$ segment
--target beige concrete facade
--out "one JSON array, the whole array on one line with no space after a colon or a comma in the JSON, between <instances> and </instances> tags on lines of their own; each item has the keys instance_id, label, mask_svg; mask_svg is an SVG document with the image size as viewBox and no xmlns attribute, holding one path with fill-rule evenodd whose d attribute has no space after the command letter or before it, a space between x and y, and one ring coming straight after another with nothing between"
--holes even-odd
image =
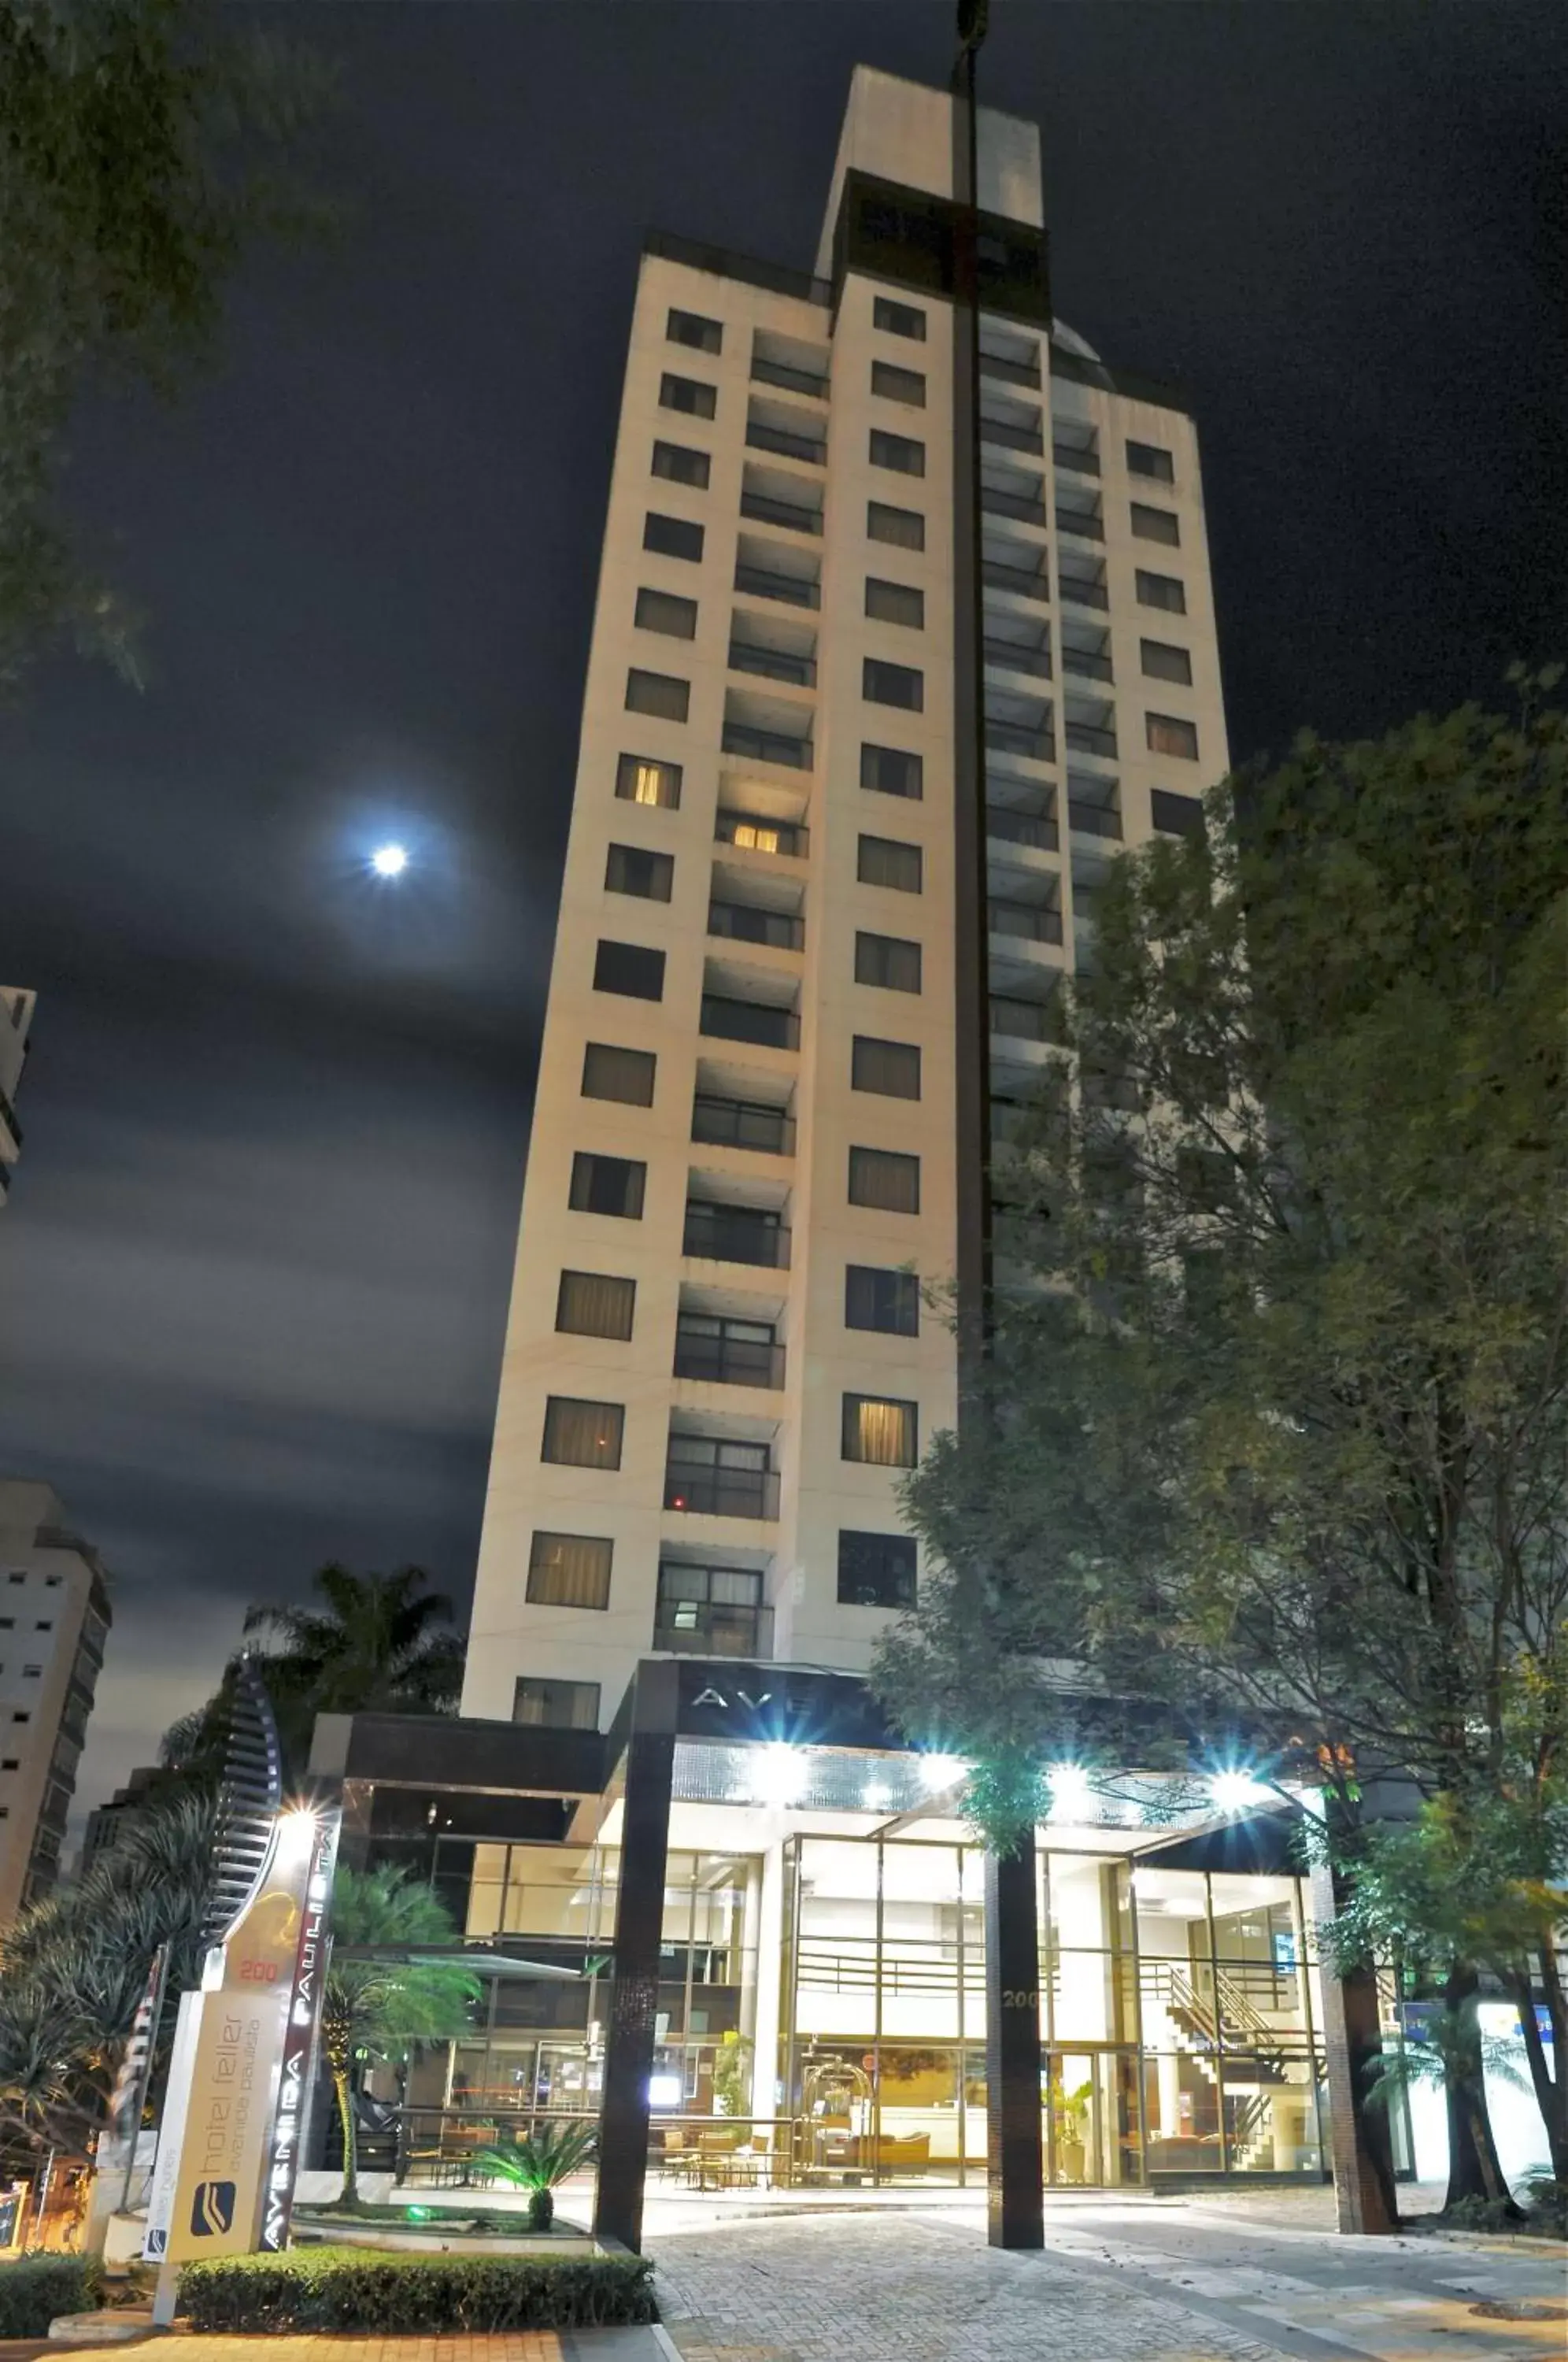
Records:
<instances>
[{"instance_id":1,"label":"beige concrete facade","mask_svg":"<svg viewBox=\"0 0 1568 2362\"><path fill-rule=\"evenodd\" d=\"M0 1478L0 1927L56 1881L64 1829L112 1614L106 1577L93 1548L70 1530L63 1506L48 1484Z\"/></svg>"},{"instance_id":2,"label":"beige concrete facade","mask_svg":"<svg viewBox=\"0 0 1568 2362\"><path fill-rule=\"evenodd\" d=\"M463 1706L466 1714L609 1719L636 1661L660 1645L862 1671L891 1610L841 1573L840 1534L897 1534L899 1467L843 1457L846 1433L921 1451L955 1414L954 1344L942 1319L922 1304L916 1335L846 1324L846 1268L944 1282L955 1255L953 331L943 299L853 269L836 287L657 239L645 256L635 301L583 709L581 742L502 1374ZM982 388L993 1090L1000 1100L1026 1092L1044 1059L1043 1009L1087 941L1085 914L1109 859L1157 825L1182 826L1227 761L1196 433L1184 411L1100 364L1077 338L984 317ZM855 78L818 270L825 274L846 169L945 197L952 182L948 97L859 69ZM1032 126L982 115L981 202L1021 223L1041 222L1039 138ZM558 1606L527 1598L538 1532L612 1544L605 1606ZM563 1272L635 1282L629 1337L557 1330ZM574 1160L586 1154L645 1167L636 1215L572 1205ZM853 1150L918 1160L918 1211L853 1201ZM652 1055L650 1104L584 1095L589 1044ZM548 1398L564 1398L575 1451L612 1453L619 1412L619 1467L543 1459ZM692 1474L696 1448L767 1450L768 1473ZM680 767L678 806L639 798L624 757ZM673 1609L685 1571L719 1570L725 1614ZM882 763L866 746L921 758L919 796L866 784ZM847 1396L916 1407L912 1434L898 1414L845 1408ZM878 1166L868 1186L885 1200L912 1168ZM575 1694L518 1695L519 1682L594 1685Z\"/></svg>"}]
</instances>

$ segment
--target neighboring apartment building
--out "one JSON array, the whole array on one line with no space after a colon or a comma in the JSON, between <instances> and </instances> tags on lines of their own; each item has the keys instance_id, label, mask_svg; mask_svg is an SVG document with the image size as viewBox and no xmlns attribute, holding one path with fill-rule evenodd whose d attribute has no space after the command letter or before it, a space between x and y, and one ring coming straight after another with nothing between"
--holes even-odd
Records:
<instances>
[{"instance_id":1,"label":"neighboring apartment building","mask_svg":"<svg viewBox=\"0 0 1568 2362\"><path fill-rule=\"evenodd\" d=\"M646 242L632 324L469 1656L465 1712L607 1727L639 1658L665 1651L857 1670L920 1580L916 1542L900 1528L897 1482L955 1411L955 1342L921 1292L953 1273L955 1227L955 632L953 329L950 305L924 280L925 198L951 195L949 97L858 68L813 276L658 237ZM1090 944L1094 893L1120 846L1202 824L1198 794L1228 767L1196 431L1176 396L1102 363L1048 314L1036 128L982 109L979 171L998 307L981 324L985 756L993 1130L1041 1075L1054 992Z\"/></svg>"},{"instance_id":2,"label":"neighboring apartment building","mask_svg":"<svg viewBox=\"0 0 1568 2362\"><path fill-rule=\"evenodd\" d=\"M36 1003L36 994L24 988L0 987L0 1205L6 1199L12 1173L21 1153L22 1134L16 1112L17 1088L28 1053L28 1039Z\"/></svg>"},{"instance_id":3,"label":"neighboring apartment building","mask_svg":"<svg viewBox=\"0 0 1568 2362\"><path fill-rule=\"evenodd\" d=\"M24 1479L0 1478L0 1926L56 1882L66 1823L112 1616L108 1578L94 1549L70 1530L61 1503L50 1485Z\"/></svg>"}]
</instances>

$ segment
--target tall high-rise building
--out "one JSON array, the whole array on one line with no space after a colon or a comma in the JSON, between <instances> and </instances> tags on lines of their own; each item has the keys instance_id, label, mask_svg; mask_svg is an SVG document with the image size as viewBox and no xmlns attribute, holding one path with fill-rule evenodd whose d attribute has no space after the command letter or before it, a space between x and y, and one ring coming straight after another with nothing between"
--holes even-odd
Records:
<instances>
[{"instance_id":1,"label":"tall high-rise building","mask_svg":"<svg viewBox=\"0 0 1568 2362\"><path fill-rule=\"evenodd\" d=\"M12 1173L21 1153L22 1134L14 1106L28 1052L28 1038L36 1002L36 993L20 988L0 987L0 1205L6 1199Z\"/></svg>"},{"instance_id":2,"label":"tall high-rise building","mask_svg":"<svg viewBox=\"0 0 1568 2362\"><path fill-rule=\"evenodd\" d=\"M0 1928L57 1881L65 1827L112 1617L107 1574L94 1549L71 1530L61 1500L46 1483L0 1478Z\"/></svg>"},{"instance_id":3,"label":"tall high-rise building","mask_svg":"<svg viewBox=\"0 0 1568 2362\"><path fill-rule=\"evenodd\" d=\"M898 1479L956 1410L954 1335L922 1294L954 1274L961 1215L961 1089L976 1065L963 1005L966 936L981 901L963 845L966 745L982 774L992 1133L1041 1076L1060 979L1092 954L1094 894L1121 846L1202 825L1198 792L1228 767L1197 435L1179 397L1101 359L1051 315L1035 127L980 111L978 422L944 240L955 191L953 100L862 67L856 72L820 248L810 274L659 236L646 242L631 328L469 1656L466 1712L580 1728L608 1726L639 1660L666 1652L864 1671L879 1632L919 1587L919 1549L899 1517ZM978 464L978 567L965 563L966 491Z\"/></svg>"}]
</instances>

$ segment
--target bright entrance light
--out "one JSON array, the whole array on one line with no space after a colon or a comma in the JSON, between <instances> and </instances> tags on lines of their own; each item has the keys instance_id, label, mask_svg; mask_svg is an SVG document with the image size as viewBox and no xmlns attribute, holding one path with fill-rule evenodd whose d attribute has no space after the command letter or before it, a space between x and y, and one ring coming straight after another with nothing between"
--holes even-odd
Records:
<instances>
[{"instance_id":1,"label":"bright entrance light","mask_svg":"<svg viewBox=\"0 0 1568 2362\"><path fill-rule=\"evenodd\" d=\"M1267 1799L1270 1790L1249 1774L1238 1769L1227 1769L1212 1776L1209 1782L1209 1794L1214 1805L1220 1813L1228 1815L1238 1814Z\"/></svg>"},{"instance_id":2,"label":"bright entrance light","mask_svg":"<svg viewBox=\"0 0 1568 2362\"><path fill-rule=\"evenodd\" d=\"M403 874L408 864L408 855L405 846L397 843L389 843L377 847L370 857L370 867L377 876L385 878L393 878Z\"/></svg>"}]
</instances>

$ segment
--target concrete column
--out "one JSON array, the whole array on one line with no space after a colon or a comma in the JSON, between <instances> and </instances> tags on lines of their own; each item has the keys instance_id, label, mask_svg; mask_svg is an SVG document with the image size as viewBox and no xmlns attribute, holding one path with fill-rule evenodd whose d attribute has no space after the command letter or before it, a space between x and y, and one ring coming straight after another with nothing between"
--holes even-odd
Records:
<instances>
[{"instance_id":1,"label":"concrete column","mask_svg":"<svg viewBox=\"0 0 1568 2362\"><path fill-rule=\"evenodd\" d=\"M673 1661L644 1661L637 1669L625 1762L613 1989L606 2038L595 2233L639 2252L649 2134L649 2084L653 2058L679 1690L679 1664Z\"/></svg>"},{"instance_id":2,"label":"concrete column","mask_svg":"<svg viewBox=\"0 0 1568 2362\"><path fill-rule=\"evenodd\" d=\"M1031 1839L1010 1857L987 1856L986 1865L988 2125L988 2233L990 2245L1010 2248L1040 2248L1043 2246L1039 1948L1034 1845Z\"/></svg>"}]
</instances>

